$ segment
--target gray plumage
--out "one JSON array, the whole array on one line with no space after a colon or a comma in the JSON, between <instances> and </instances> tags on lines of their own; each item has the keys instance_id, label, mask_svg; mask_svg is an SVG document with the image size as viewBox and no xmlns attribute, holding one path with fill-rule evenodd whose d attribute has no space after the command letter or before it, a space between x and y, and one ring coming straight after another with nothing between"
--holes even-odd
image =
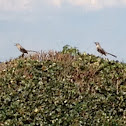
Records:
<instances>
[{"instance_id":1,"label":"gray plumage","mask_svg":"<svg viewBox=\"0 0 126 126\"><path fill-rule=\"evenodd\" d=\"M101 47L99 42L95 42L96 46L98 52L101 53L101 54L106 56L108 54L116 58L118 57L112 54L107 52Z\"/></svg>"}]
</instances>

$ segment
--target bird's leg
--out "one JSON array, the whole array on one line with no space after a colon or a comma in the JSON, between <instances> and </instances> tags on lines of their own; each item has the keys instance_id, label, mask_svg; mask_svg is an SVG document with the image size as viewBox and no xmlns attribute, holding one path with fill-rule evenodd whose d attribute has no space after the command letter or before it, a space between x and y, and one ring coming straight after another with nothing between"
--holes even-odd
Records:
<instances>
[{"instance_id":1,"label":"bird's leg","mask_svg":"<svg viewBox=\"0 0 126 126\"><path fill-rule=\"evenodd\" d=\"M24 53L22 53L22 57L24 57Z\"/></svg>"}]
</instances>

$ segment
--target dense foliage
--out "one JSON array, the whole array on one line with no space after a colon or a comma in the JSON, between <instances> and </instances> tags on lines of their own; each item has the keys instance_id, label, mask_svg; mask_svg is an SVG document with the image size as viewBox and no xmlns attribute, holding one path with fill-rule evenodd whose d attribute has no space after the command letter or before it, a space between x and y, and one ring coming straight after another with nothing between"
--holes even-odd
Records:
<instances>
[{"instance_id":1,"label":"dense foliage","mask_svg":"<svg viewBox=\"0 0 126 126\"><path fill-rule=\"evenodd\" d=\"M86 53L82 54L75 48L72 48L68 46L65 46L62 52L49 52L46 54L41 54L41 58L36 56L35 57L19 58L6 63L6 68L0 71L0 125L13 126L32 126L36 125L47 126L112 126L122 126L126 125L126 64L121 63L119 62L106 60L96 56L87 54Z\"/></svg>"}]
</instances>

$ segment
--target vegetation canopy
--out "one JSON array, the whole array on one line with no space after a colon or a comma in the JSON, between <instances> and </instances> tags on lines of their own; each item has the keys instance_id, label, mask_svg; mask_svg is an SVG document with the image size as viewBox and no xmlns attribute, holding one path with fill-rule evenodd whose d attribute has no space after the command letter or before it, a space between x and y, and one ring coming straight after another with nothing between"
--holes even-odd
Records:
<instances>
[{"instance_id":1,"label":"vegetation canopy","mask_svg":"<svg viewBox=\"0 0 126 126\"><path fill-rule=\"evenodd\" d=\"M80 53L78 49L68 46L64 46L61 52L50 51L47 53L41 53L41 56L35 55L30 57L20 58L15 59L5 63L0 63L0 125L3 126L32 126L36 125L47 126L122 126L126 125L126 64L114 61L112 61L84 53Z\"/></svg>"}]
</instances>

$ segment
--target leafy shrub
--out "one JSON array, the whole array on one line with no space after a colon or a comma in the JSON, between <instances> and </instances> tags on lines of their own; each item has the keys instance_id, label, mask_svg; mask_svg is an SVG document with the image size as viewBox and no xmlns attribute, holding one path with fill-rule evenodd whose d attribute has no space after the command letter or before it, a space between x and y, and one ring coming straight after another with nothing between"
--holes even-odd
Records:
<instances>
[{"instance_id":1,"label":"leafy shrub","mask_svg":"<svg viewBox=\"0 0 126 126\"><path fill-rule=\"evenodd\" d=\"M17 125L21 126L28 125L48 125L52 126L61 125L66 126L70 125L73 126L92 126L96 125L105 126L122 126L126 125L126 73L126 64L121 63L102 59L102 58L87 54L82 54L75 48L67 46L64 47L62 52L54 53L50 54L49 56L44 58L44 60L40 61L31 57L29 58L21 58L13 60L6 64L6 68L0 72L0 125Z\"/></svg>"}]
</instances>

